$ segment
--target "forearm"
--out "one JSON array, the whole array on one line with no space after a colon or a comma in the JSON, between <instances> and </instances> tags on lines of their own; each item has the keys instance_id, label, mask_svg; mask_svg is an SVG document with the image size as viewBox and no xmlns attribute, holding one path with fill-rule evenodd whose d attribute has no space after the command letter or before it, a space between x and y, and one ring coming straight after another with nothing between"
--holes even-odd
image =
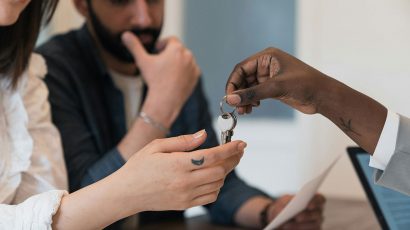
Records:
<instances>
[{"instance_id":1,"label":"forearm","mask_svg":"<svg viewBox=\"0 0 410 230\"><path fill-rule=\"evenodd\" d=\"M118 220L138 212L143 211L134 205L130 204L130 199L127 199L126 192L127 187L122 183L121 176L122 172L118 172L96 183L86 187L71 194L67 195L62 199L60 207L56 214L53 217L53 229L101 229L109 225ZM135 198L138 194L134 194Z\"/></svg>"},{"instance_id":2,"label":"forearm","mask_svg":"<svg viewBox=\"0 0 410 230\"><path fill-rule=\"evenodd\" d=\"M162 138L166 137L166 133L151 125L146 123L141 119L137 118L132 127L126 135L122 140L117 147L122 157L127 161L133 154L137 152L149 143L155 139Z\"/></svg>"},{"instance_id":3,"label":"forearm","mask_svg":"<svg viewBox=\"0 0 410 230\"><path fill-rule=\"evenodd\" d=\"M260 215L264 208L269 204L273 202L273 200L269 198L263 196L259 196L251 199L244 203L235 215L235 223L239 226L251 228L256 228L260 229L263 228Z\"/></svg>"},{"instance_id":4,"label":"forearm","mask_svg":"<svg viewBox=\"0 0 410 230\"><path fill-rule=\"evenodd\" d=\"M118 145L118 149L124 159L127 160L135 153L152 141L156 139L163 138L168 134L165 131L158 128L151 124L146 123L144 120L138 117L135 121L130 130ZM148 95L146 100L141 110L146 113L149 117L159 124L163 126L164 128L169 129L175 120L179 113L180 109L172 108L165 106L158 106L158 101L156 101L154 96Z\"/></svg>"},{"instance_id":5,"label":"forearm","mask_svg":"<svg viewBox=\"0 0 410 230\"><path fill-rule=\"evenodd\" d=\"M374 152L381 133L383 129L387 114L387 109L381 104L369 97L335 80L331 79L319 94L318 97L318 112L328 118L361 147L371 154Z\"/></svg>"}]
</instances>

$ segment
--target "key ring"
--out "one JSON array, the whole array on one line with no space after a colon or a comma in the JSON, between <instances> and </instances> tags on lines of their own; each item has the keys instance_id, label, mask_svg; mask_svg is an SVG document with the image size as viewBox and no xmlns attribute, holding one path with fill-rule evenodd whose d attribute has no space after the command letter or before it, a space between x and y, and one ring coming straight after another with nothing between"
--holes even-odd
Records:
<instances>
[{"instance_id":1,"label":"key ring","mask_svg":"<svg viewBox=\"0 0 410 230\"><path fill-rule=\"evenodd\" d=\"M225 114L225 112L223 108L224 104L224 103L229 105L227 102L227 96L225 95L220 102L220 108L221 114ZM234 115L234 114L236 110L236 108L234 108L232 112L230 114Z\"/></svg>"}]
</instances>

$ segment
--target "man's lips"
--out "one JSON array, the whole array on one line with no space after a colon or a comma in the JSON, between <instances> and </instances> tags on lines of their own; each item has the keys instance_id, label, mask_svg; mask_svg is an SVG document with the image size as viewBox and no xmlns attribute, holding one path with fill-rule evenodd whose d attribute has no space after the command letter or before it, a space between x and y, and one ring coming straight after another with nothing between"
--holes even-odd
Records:
<instances>
[{"instance_id":1,"label":"man's lips","mask_svg":"<svg viewBox=\"0 0 410 230\"><path fill-rule=\"evenodd\" d=\"M145 45L151 44L153 41L153 36L148 34L140 34L142 35L138 35L139 40L140 38L141 43L143 43Z\"/></svg>"}]
</instances>

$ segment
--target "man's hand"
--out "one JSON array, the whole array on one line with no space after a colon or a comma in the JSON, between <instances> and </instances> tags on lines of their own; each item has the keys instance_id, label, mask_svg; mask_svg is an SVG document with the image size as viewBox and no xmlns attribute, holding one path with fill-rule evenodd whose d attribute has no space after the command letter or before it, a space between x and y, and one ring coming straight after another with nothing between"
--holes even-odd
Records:
<instances>
[{"instance_id":1,"label":"man's hand","mask_svg":"<svg viewBox=\"0 0 410 230\"><path fill-rule=\"evenodd\" d=\"M172 37L158 42L157 47L158 54L148 54L145 49L137 37L131 33L125 32L122 38L123 42L133 55L137 66L140 70L143 77L149 89L147 97L142 110L159 122L168 127L170 127L188 98L191 94L199 79L201 72L191 51L186 48L177 38Z\"/></svg>"},{"instance_id":2,"label":"man's hand","mask_svg":"<svg viewBox=\"0 0 410 230\"><path fill-rule=\"evenodd\" d=\"M228 96L228 103L238 107L238 112L242 114L251 112L253 106L258 106L261 99L272 98L277 99L304 113L310 114L317 113L319 100L318 94L328 81L332 81L332 79L297 59L280 50L273 48L269 48L252 56L240 63L235 67L228 80L226 87L226 93Z\"/></svg>"},{"instance_id":3,"label":"man's hand","mask_svg":"<svg viewBox=\"0 0 410 230\"><path fill-rule=\"evenodd\" d=\"M325 199L322 195L316 195L310 202L305 210L278 228L281 229L291 229L296 230L300 229L307 230L313 230L320 229L323 221L323 214ZM271 205L268 211L268 218L271 222L285 207L289 202L294 197L290 195L286 195L277 199L274 204Z\"/></svg>"}]
</instances>

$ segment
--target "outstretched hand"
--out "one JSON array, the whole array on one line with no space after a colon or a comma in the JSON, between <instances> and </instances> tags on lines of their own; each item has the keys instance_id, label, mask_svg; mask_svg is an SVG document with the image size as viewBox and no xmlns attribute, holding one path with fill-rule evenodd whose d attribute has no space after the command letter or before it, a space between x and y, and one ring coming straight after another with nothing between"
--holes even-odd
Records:
<instances>
[{"instance_id":1,"label":"outstretched hand","mask_svg":"<svg viewBox=\"0 0 410 230\"><path fill-rule=\"evenodd\" d=\"M231 105L236 106L239 114L252 113L252 107L256 107L260 104L260 100L271 98L279 100L306 114L313 114L317 112L317 107L319 102L317 95L324 84L326 79L330 79L320 72L304 63L296 58L276 48L268 48L248 58L237 65L231 73L226 85L227 102Z\"/></svg>"}]
</instances>

